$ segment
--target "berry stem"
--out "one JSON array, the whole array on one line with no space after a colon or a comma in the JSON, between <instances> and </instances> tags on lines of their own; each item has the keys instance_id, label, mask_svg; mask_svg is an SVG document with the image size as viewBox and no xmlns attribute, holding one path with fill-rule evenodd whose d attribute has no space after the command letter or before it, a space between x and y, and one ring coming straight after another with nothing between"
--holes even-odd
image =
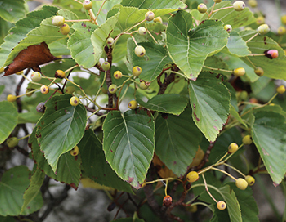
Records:
<instances>
[{"instance_id":1,"label":"berry stem","mask_svg":"<svg viewBox=\"0 0 286 222\"><path fill-rule=\"evenodd\" d=\"M247 56L265 56L265 54L250 54Z\"/></svg>"},{"instance_id":2,"label":"berry stem","mask_svg":"<svg viewBox=\"0 0 286 222\"><path fill-rule=\"evenodd\" d=\"M89 22L93 21L90 19L79 19L77 20L65 20L65 22L86 22L84 21Z\"/></svg>"},{"instance_id":3,"label":"berry stem","mask_svg":"<svg viewBox=\"0 0 286 222\"><path fill-rule=\"evenodd\" d=\"M207 184L203 173L202 175L203 179L205 188L210 197L216 202L217 202L217 201L209 191L208 188L208 184Z\"/></svg>"},{"instance_id":4,"label":"berry stem","mask_svg":"<svg viewBox=\"0 0 286 222\"><path fill-rule=\"evenodd\" d=\"M147 31L152 38L157 45L158 43L155 38L150 32L147 28Z\"/></svg>"},{"instance_id":5,"label":"berry stem","mask_svg":"<svg viewBox=\"0 0 286 222\"><path fill-rule=\"evenodd\" d=\"M30 135L31 134L27 134L27 135L19 139L18 140L18 141L21 140L28 138Z\"/></svg>"},{"instance_id":6,"label":"berry stem","mask_svg":"<svg viewBox=\"0 0 286 222\"><path fill-rule=\"evenodd\" d=\"M247 43L253 39L254 37L258 36L258 33L255 34L246 41L246 43Z\"/></svg>"},{"instance_id":7,"label":"berry stem","mask_svg":"<svg viewBox=\"0 0 286 222\"><path fill-rule=\"evenodd\" d=\"M218 68L210 67L206 66L202 66L205 68L209 68L208 69L220 71L224 72L228 72L232 73L234 71L228 70L226 70Z\"/></svg>"},{"instance_id":8,"label":"berry stem","mask_svg":"<svg viewBox=\"0 0 286 222\"><path fill-rule=\"evenodd\" d=\"M65 77L66 81L68 81L79 88L81 90L87 100L88 99L92 104L93 101L89 98L80 85L78 85L72 81L66 78Z\"/></svg>"},{"instance_id":9,"label":"berry stem","mask_svg":"<svg viewBox=\"0 0 286 222\"><path fill-rule=\"evenodd\" d=\"M211 12L211 14L212 14L220 10L226 9L230 9L234 7L232 6L227 6L229 7L221 8L217 9Z\"/></svg>"},{"instance_id":10,"label":"berry stem","mask_svg":"<svg viewBox=\"0 0 286 222\"><path fill-rule=\"evenodd\" d=\"M220 171L221 172L228 176L234 180L235 180L237 179L230 174L223 170L213 167L210 168L213 170Z\"/></svg>"},{"instance_id":11,"label":"berry stem","mask_svg":"<svg viewBox=\"0 0 286 222\"><path fill-rule=\"evenodd\" d=\"M94 24L98 25L97 22L97 16L96 18L92 10L93 9L89 9L88 11L88 15L89 15ZM101 11L101 8L100 9Z\"/></svg>"},{"instance_id":12,"label":"berry stem","mask_svg":"<svg viewBox=\"0 0 286 222\"><path fill-rule=\"evenodd\" d=\"M246 177L246 175L245 175L240 171L234 167L225 163L222 164L224 165L231 168L232 169L240 174L244 177Z\"/></svg>"}]
</instances>

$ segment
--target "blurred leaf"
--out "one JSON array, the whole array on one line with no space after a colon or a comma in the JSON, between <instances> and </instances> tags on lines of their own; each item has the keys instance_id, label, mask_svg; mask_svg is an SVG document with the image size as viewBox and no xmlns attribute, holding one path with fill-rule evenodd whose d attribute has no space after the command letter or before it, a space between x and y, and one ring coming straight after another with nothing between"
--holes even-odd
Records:
<instances>
[{"instance_id":1,"label":"blurred leaf","mask_svg":"<svg viewBox=\"0 0 286 222\"><path fill-rule=\"evenodd\" d=\"M122 0L121 5L125 6L129 6L136 7L140 9L152 9L156 16L156 17L160 16L156 14L157 11L153 9L183 9L187 6L184 3L178 0L143 0L145 1L139 0L132 0L134 1L126 0Z\"/></svg>"},{"instance_id":2,"label":"blurred leaf","mask_svg":"<svg viewBox=\"0 0 286 222\"><path fill-rule=\"evenodd\" d=\"M104 135L103 142L103 148L106 158L110 165L120 177L130 183L133 187L138 188L143 183L152 158L154 153L155 145L155 141L154 137L155 131L155 127L152 116L148 116L145 111L138 109L135 111L133 110L123 113L117 111L109 112L103 125L103 131Z\"/></svg>"},{"instance_id":3,"label":"blurred leaf","mask_svg":"<svg viewBox=\"0 0 286 222\"><path fill-rule=\"evenodd\" d=\"M13 103L7 101L3 101L1 102L0 103L0 120L1 124L0 133L0 143L1 143L6 139L7 139L10 134L17 124L17 115L18 115L16 107L13 104Z\"/></svg>"},{"instance_id":4,"label":"blurred leaf","mask_svg":"<svg viewBox=\"0 0 286 222\"><path fill-rule=\"evenodd\" d=\"M220 21L209 20L205 21L195 28L193 28L193 21L192 16L188 13L184 11L179 11L177 14L169 19L169 24L166 32L167 36L167 45L170 56L187 78L195 80L200 73L207 56L222 49L227 43L227 32L223 29L222 24Z\"/></svg>"},{"instance_id":5,"label":"blurred leaf","mask_svg":"<svg viewBox=\"0 0 286 222\"><path fill-rule=\"evenodd\" d=\"M18 21L20 19L24 17L25 17L26 12L26 8L25 4L26 4L24 0L12 0L14 1L8 0L0 0L0 6L1 4L0 11L0 17L9 22L14 23Z\"/></svg>"}]
</instances>

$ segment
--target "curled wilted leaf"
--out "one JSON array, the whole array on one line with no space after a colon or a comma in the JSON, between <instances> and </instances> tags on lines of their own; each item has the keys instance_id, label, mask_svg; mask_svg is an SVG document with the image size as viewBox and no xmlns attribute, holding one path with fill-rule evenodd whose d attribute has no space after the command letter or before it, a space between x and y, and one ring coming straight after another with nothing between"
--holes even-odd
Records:
<instances>
[{"instance_id":1,"label":"curled wilted leaf","mask_svg":"<svg viewBox=\"0 0 286 222\"><path fill-rule=\"evenodd\" d=\"M39 65L46 63L48 63L56 59L56 57L55 57L51 54L47 44L43 42L39 45L31 45L27 47L27 49L22 50L14 59L12 63L5 68L5 72L4 76L7 76L23 70L27 68L33 68L34 71L39 71Z\"/></svg>"}]
</instances>

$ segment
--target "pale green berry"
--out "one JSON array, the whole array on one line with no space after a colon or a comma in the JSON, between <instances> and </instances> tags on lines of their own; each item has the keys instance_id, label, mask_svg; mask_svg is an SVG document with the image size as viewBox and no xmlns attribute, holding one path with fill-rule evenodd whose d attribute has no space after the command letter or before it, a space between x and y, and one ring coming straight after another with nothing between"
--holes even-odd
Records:
<instances>
[{"instance_id":1,"label":"pale green berry","mask_svg":"<svg viewBox=\"0 0 286 222\"><path fill-rule=\"evenodd\" d=\"M224 28L228 33L232 31L232 26L228 24L227 23L224 27Z\"/></svg>"},{"instance_id":2,"label":"pale green berry","mask_svg":"<svg viewBox=\"0 0 286 222\"><path fill-rule=\"evenodd\" d=\"M202 4L199 4L197 8L201 14L204 14L207 10L207 6L205 4L201 3Z\"/></svg>"},{"instance_id":3,"label":"pale green berry","mask_svg":"<svg viewBox=\"0 0 286 222\"><path fill-rule=\"evenodd\" d=\"M139 27L138 30L138 34L142 36L146 35L147 31L145 27Z\"/></svg>"},{"instance_id":4,"label":"pale green berry","mask_svg":"<svg viewBox=\"0 0 286 222\"><path fill-rule=\"evenodd\" d=\"M109 37L106 42L108 45L112 46L114 43L115 42L113 38L111 37Z\"/></svg>"},{"instance_id":5,"label":"pale green berry","mask_svg":"<svg viewBox=\"0 0 286 222\"><path fill-rule=\"evenodd\" d=\"M145 15L145 19L148 21L152 21L155 17L155 15L152 11L148 11Z\"/></svg>"},{"instance_id":6,"label":"pale green berry","mask_svg":"<svg viewBox=\"0 0 286 222\"><path fill-rule=\"evenodd\" d=\"M108 62L103 62L101 65L101 66L104 71L106 71L110 70L110 63Z\"/></svg>"},{"instance_id":7,"label":"pale green berry","mask_svg":"<svg viewBox=\"0 0 286 222\"><path fill-rule=\"evenodd\" d=\"M240 11L244 9L245 8L245 4L244 1L235 1L233 4L233 6L236 11Z\"/></svg>"},{"instance_id":8,"label":"pale green berry","mask_svg":"<svg viewBox=\"0 0 286 222\"><path fill-rule=\"evenodd\" d=\"M143 57L146 53L146 51L144 47L140 45L138 45L135 49L135 54L139 57Z\"/></svg>"},{"instance_id":9,"label":"pale green berry","mask_svg":"<svg viewBox=\"0 0 286 222\"><path fill-rule=\"evenodd\" d=\"M270 30L269 26L267 24L263 24L259 26L257 30L258 30L258 33L263 35L264 34L268 33Z\"/></svg>"},{"instance_id":10,"label":"pale green berry","mask_svg":"<svg viewBox=\"0 0 286 222\"><path fill-rule=\"evenodd\" d=\"M56 26L61 27L65 22L65 18L62 16L54 16L52 19L52 24Z\"/></svg>"},{"instance_id":11,"label":"pale green berry","mask_svg":"<svg viewBox=\"0 0 286 222\"><path fill-rule=\"evenodd\" d=\"M31 75L31 80L35 82L39 82L41 80L42 76L40 72L33 72Z\"/></svg>"}]
</instances>

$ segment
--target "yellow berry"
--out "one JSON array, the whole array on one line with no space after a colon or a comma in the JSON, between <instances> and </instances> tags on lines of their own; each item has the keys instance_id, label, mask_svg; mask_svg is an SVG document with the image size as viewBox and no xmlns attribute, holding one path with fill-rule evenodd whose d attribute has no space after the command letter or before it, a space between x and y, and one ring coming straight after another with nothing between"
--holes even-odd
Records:
<instances>
[{"instance_id":1,"label":"yellow berry","mask_svg":"<svg viewBox=\"0 0 286 222\"><path fill-rule=\"evenodd\" d=\"M152 11L148 11L145 15L145 19L148 21L152 21L155 17L155 15Z\"/></svg>"},{"instance_id":2,"label":"yellow berry","mask_svg":"<svg viewBox=\"0 0 286 222\"><path fill-rule=\"evenodd\" d=\"M242 141L244 144L251 144L252 142L251 136L249 135L245 135Z\"/></svg>"},{"instance_id":3,"label":"yellow berry","mask_svg":"<svg viewBox=\"0 0 286 222\"><path fill-rule=\"evenodd\" d=\"M133 67L133 76L139 76L142 72L142 68L137 66L135 67Z\"/></svg>"},{"instance_id":4,"label":"yellow berry","mask_svg":"<svg viewBox=\"0 0 286 222\"><path fill-rule=\"evenodd\" d=\"M162 23L162 18L160 17L156 17L155 19L154 17L154 22L157 23Z\"/></svg>"},{"instance_id":5,"label":"yellow berry","mask_svg":"<svg viewBox=\"0 0 286 222\"><path fill-rule=\"evenodd\" d=\"M139 86L142 90L146 90L148 87L148 86L145 81L141 81L139 85Z\"/></svg>"},{"instance_id":6,"label":"yellow berry","mask_svg":"<svg viewBox=\"0 0 286 222\"><path fill-rule=\"evenodd\" d=\"M136 109L137 107L137 101L133 100L128 103L128 108L132 109Z\"/></svg>"},{"instance_id":7,"label":"yellow berry","mask_svg":"<svg viewBox=\"0 0 286 222\"><path fill-rule=\"evenodd\" d=\"M246 175L248 176L245 176L245 180L246 180L249 186L251 186L255 183L255 179L250 175Z\"/></svg>"},{"instance_id":8,"label":"yellow berry","mask_svg":"<svg viewBox=\"0 0 286 222\"><path fill-rule=\"evenodd\" d=\"M108 89L110 94L115 94L117 90L117 86L113 84L111 85L110 85Z\"/></svg>"},{"instance_id":9,"label":"yellow berry","mask_svg":"<svg viewBox=\"0 0 286 222\"><path fill-rule=\"evenodd\" d=\"M41 93L44 94L48 94L49 93L49 89L48 86L44 85L42 85L40 89Z\"/></svg>"},{"instance_id":10,"label":"yellow berry","mask_svg":"<svg viewBox=\"0 0 286 222\"><path fill-rule=\"evenodd\" d=\"M75 87L73 86L70 86L66 87L66 93L69 94L73 94L75 91Z\"/></svg>"},{"instance_id":11,"label":"yellow berry","mask_svg":"<svg viewBox=\"0 0 286 222\"><path fill-rule=\"evenodd\" d=\"M23 71L18 71L20 72L16 72L17 75L22 75Z\"/></svg>"},{"instance_id":12,"label":"yellow berry","mask_svg":"<svg viewBox=\"0 0 286 222\"><path fill-rule=\"evenodd\" d=\"M286 25L286 15L283 15L281 18L282 23L285 25Z\"/></svg>"},{"instance_id":13,"label":"yellow berry","mask_svg":"<svg viewBox=\"0 0 286 222\"><path fill-rule=\"evenodd\" d=\"M114 74L115 79L120 79L122 76L122 72L118 71L115 71Z\"/></svg>"},{"instance_id":14,"label":"yellow berry","mask_svg":"<svg viewBox=\"0 0 286 222\"><path fill-rule=\"evenodd\" d=\"M224 28L228 33L232 31L232 26L228 24L227 23L224 27Z\"/></svg>"},{"instance_id":15,"label":"yellow berry","mask_svg":"<svg viewBox=\"0 0 286 222\"><path fill-rule=\"evenodd\" d=\"M57 70L55 74L56 79L57 78L62 78L60 79L65 78L66 74L65 72L61 70Z\"/></svg>"},{"instance_id":16,"label":"yellow berry","mask_svg":"<svg viewBox=\"0 0 286 222\"><path fill-rule=\"evenodd\" d=\"M267 24L263 24L259 26L257 30L259 34L263 34L261 35L268 33L270 30L269 26Z\"/></svg>"},{"instance_id":17,"label":"yellow berry","mask_svg":"<svg viewBox=\"0 0 286 222\"><path fill-rule=\"evenodd\" d=\"M280 35L284 35L286 32L286 31L285 27L281 26L282 27L279 27L277 32L279 36Z\"/></svg>"},{"instance_id":18,"label":"yellow berry","mask_svg":"<svg viewBox=\"0 0 286 222\"><path fill-rule=\"evenodd\" d=\"M33 72L31 75L31 80L35 82L39 82L41 80L42 76L40 72Z\"/></svg>"},{"instance_id":19,"label":"yellow berry","mask_svg":"<svg viewBox=\"0 0 286 222\"><path fill-rule=\"evenodd\" d=\"M190 183L192 183L198 180L199 179L199 175L196 171L193 171L189 172L186 176L186 180Z\"/></svg>"},{"instance_id":20,"label":"yellow berry","mask_svg":"<svg viewBox=\"0 0 286 222\"><path fill-rule=\"evenodd\" d=\"M248 183L245 179L239 178L240 179L236 179L235 182L236 187L242 190L244 190L248 187Z\"/></svg>"},{"instance_id":21,"label":"yellow berry","mask_svg":"<svg viewBox=\"0 0 286 222\"><path fill-rule=\"evenodd\" d=\"M257 7L258 4L256 0L249 0L249 6L254 8Z\"/></svg>"},{"instance_id":22,"label":"yellow berry","mask_svg":"<svg viewBox=\"0 0 286 222\"><path fill-rule=\"evenodd\" d=\"M70 26L66 23L65 23L61 26L60 31L63 35L67 35L70 31Z\"/></svg>"},{"instance_id":23,"label":"yellow berry","mask_svg":"<svg viewBox=\"0 0 286 222\"><path fill-rule=\"evenodd\" d=\"M135 54L139 57L143 57L146 53L146 51L144 47L140 45L138 45L135 49Z\"/></svg>"},{"instance_id":24,"label":"yellow berry","mask_svg":"<svg viewBox=\"0 0 286 222\"><path fill-rule=\"evenodd\" d=\"M76 146L70 151L70 154L73 156L77 156L79 153L79 148L80 147Z\"/></svg>"},{"instance_id":25,"label":"yellow berry","mask_svg":"<svg viewBox=\"0 0 286 222\"><path fill-rule=\"evenodd\" d=\"M13 148L17 146L18 145L18 141L17 137L12 137L8 139L7 140L7 144L9 148Z\"/></svg>"},{"instance_id":26,"label":"yellow berry","mask_svg":"<svg viewBox=\"0 0 286 222\"><path fill-rule=\"evenodd\" d=\"M236 143L231 143L228 148L228 152L231 153L233 153L237 151L239 147L238 146Z\"/></svg>"},{"instance_id":27,"label":"yellow berry","mask_svg":"<svg viewBox=\"0 0 286 222\"><path fill-rule=\"evenodd\" d=\"M257 67L254 71L258 76L262 76L264 74L264 70L260 67Z\"/></svg>"},{"instance_id":28,"label":"yellow berry","mask_svg":"<svg viewBox=\"0 0 286 222\"><path fill-rule=\"evenodd\" d=\"M13 102L17 100L17 96L16 95L8 94L7 99L8 102Z\"/></svg>"},{"instance_id":29,"label":"yellow berry","mask_svg":"<svg viewBox=\"0 0 286 222\"><path fill-rule=\"evenodd\" d=\"M83 5L84 9L88 10L91 9L92 9L92 1L86 0L83 2Z\"/></svg>"},{"instance_id":30,"label":"yellow berry","mask_svg":"<svg viewBox=\"0 0 286 222\"><path fill-rule=\"evenodd\" d=\"M197 8L201 14L204 14L207 10L207 6L205 4L201 3L202 4L199 4Z\"/></svg>"},{"instance_id":31,"label":"yellow berry","mask_svg":"<svg viewBox=\"0 0 286 222\"><path fill-rule=\"evenodd\" d=\"M217 204L217 209L220 210L225 210L226 208L226 203L223 201L218 201Z\"/></svg>"},{"instance_id":32,"label":"yellow berry","mask_svg":"<svg viewBox=\"0 0 286 222\"><path fill-rule=\"evenodd\" d=\"M243 76L245 73L245 69L242 67L238 67L240 68L236 68L233 73L234 73L235 76Z\"/></svg>"},{"instance_id":33,"label":"yellow berry","mask_svg":"<svg viewBox=\"0 0 286 222\"><path fill-rule=\"evenodd\" d=\"M65 18L62 16L54 16L52 20L52 24L59 27L63 25L65 22Z\"/></svg>"},{"instance_id":34,"label":"yellow berry","mask_svg":"<svg viewBox=\"0 0 286 222\"><path fill-rule=\"evenodd\" d=\"M75 96L74 96L70 98L70 103L72 106L76 106L79 105L79 99Z\"/></svg>"},{"instance_id":35,"label":"yellow berry","mask_svg":"<svg viewBox=\"0 0 286 222\"><path fill-rule=\"evenodd\" d=\"M284 85L280 85L276 90L276 92L280 94L284 94L285 90L285 86Z\"/></svg>"},{"instance_id":36,"label":"yellow berry","mask_svg":"<svg viewBox=\"0 0 286 222\"><path fill-rule=\"evenodd\" d=\"M192 206L188 206L186 207L187 211L192 212L190 213L195 213L196 212L198 208L197 209L197 205L190 205Z\"/></svg>"},{"instance_id":37,"label":"yellow berry","mask_svg":"<svg viewBox=\"0 0 286 222\"><path fill-rule=\"evenodd\" d=\"M264 23L265 23L265 21L264 17L261 16L257 18L256 21L257 24L260 25Z\"/></svg>"}]
</instances>

